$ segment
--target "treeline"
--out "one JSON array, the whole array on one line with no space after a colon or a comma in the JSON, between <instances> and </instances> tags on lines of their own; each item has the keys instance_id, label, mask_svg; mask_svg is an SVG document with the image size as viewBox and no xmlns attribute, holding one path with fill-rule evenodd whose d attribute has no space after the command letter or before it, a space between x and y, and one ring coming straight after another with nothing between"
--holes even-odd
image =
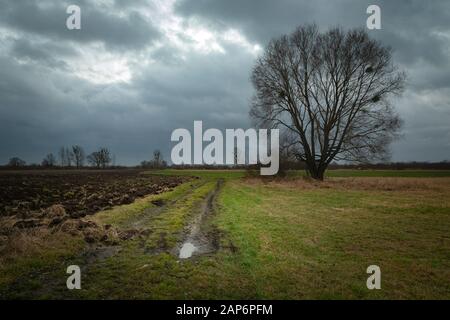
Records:
<instances>
[{"instance_id":1,"label":"treeline","mask_svg":"<svg viewBox=\"0 0 450 320\"><path fill-rule=\"evenodd\" d=\"M335 162L330 164L328 168L332 170L342 169L363 170L415 170L413 169L422 170L450 170L450 161L444 161L440 162L397 162L389 163L367 164L340 164ZM218 170L237 169L248 170L248 169L257 170L261 169L259 165L236 165L232 166L226 165L171 165L170 168L179 169L203 169ZM280 162L280 171L293 170L307 170L307 165L303 162L288 161L284 162Z\"/></svg>"},{"instance_id":2,"label":"treeline","mask_svg":"<svg viewBox=\"0 0 450 320\"><path fill-rule=\"evenodd\" d=\"M419 162L415 161L409 162L398 162L380 163L348 164L344 164L333 162L329 165L328 169L334 170L341 169L364 170L415 170L450 170L450 161L445 160L440 162ZM303 162L287 161L280 161L280 169L289 170L306 170L307 165Z\"/></svg>"},{"instance_id":3,"label":"treeline","mask_svg":"<svg viewBox=\"0 0 450 320\"><path fill-rule=\"evenodd\" d=\"M355 169L366 170L370 169L375 170L406 170L410 169L423 170L450 170L450 161L445 160L440 162L394 162L390 163L368 164L361 164L355 165L346 164L348 165L336 164L331 164L329 168L332 169Z\"/></svg>"},{"instance_id":4,"label":"treeline","mask_svg":"<svg viewBox=\"0 0 450 320\"><path fill-rule=\"evenodd\" d=\"M86 154L83 147L77 145L69 147L61 147L56 154L52 153L47 154L41 162L40 164L35 163L31 164L27 164L24 160L18 157L10 158L7 164L0 167L6 169L20 169L61 168L75 168L79 169L88 167L101 169L110 168L125 168L122 166L117 166L116 163L115 157L108 148L103 147L87 155ZM163 156L160 150L155 150L153 153L153 158L150 160L145 160L135 167L147 169L162 169L168 167L167 163L163 158Z\"/></svg>"},{"instance_id":5,"label":"treeline","mask_svg":"<svg viewBox=\"0 0 450 320\"><path fill-rule=\"evenodd\" d=\"M77 145L69 147L61 147L58 151L56 156L52 153L47 154L41 162L40 164L31 164L27 166L27 162L18 157L10 158L5 167L12 168L33 167L54 168L52 167L70 168L74 167L79 169L88 166L98 168L105 168L115 166L115 157L108 148L103 147L87 155L86 154L83 147Z\"/></svg>"},{"instance_id":6,"label":"treeline","mask_svg":"<svg viewBox=\"0 0 450 320\"><path fill-rule=\"evenodd\" d=\"M6 165L0 167L8 169L27 168L31 169L36 168L84 168L88 167L99 168L120 168L116 165L115 157L108 148L101 148L87 155L81 146L75 145L71 147L61 147L56 156L52 153L47 154L40 164L32 164L28 165L25 161L18 157L11 158ZM450 161L447 160L439 162L419 162L415 161L409 162L398 162L367 164L341 164L333 161L329 166L330 170L342 169L365 170L405 170L409 169L426 170L450 170ZM152 159L143 161L136 167L146 169L161 169L170 167L176 169L252 169L259 170L259 165L236 165L232 166L224 165L169 165L164 159L160 150L154 150ZM280 171L293 170L306 170L306 163L280 158ZM124 166L119 167L124 168Z\"/></svg>"}]
</instances>

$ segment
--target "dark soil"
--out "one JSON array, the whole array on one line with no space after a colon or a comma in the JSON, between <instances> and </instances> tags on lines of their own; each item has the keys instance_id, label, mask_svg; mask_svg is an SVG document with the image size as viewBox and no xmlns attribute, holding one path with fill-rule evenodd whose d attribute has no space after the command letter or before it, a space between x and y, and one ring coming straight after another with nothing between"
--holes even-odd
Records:
<instances>
[{"instance_id":1,"label":"dark soil","mask_svg":"<svg viewBox=\"0 0 450 320\"><path fill-rule=\"evenodd\" d=\"M158 194L170 190L188 179L187 178L167 176L160 176L142 175L138 170L112 170L108 171L52 171L0 173L0 216L9 216L16 215L26 219L32 212L38 212L55 204L62 204L68 215L73 218L79 218L119 205L132 203L137 198L152 194Z\"/></svg>"}]
</instances>

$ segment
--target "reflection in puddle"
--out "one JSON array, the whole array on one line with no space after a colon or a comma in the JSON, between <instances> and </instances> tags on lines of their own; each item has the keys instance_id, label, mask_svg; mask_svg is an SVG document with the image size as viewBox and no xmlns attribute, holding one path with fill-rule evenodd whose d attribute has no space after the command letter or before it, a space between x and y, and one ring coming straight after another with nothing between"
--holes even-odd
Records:
<instances>
[{"instance_id":1,"label":"reflection in puddle","mask_svg":"<svg viewBox=\"0 0 450 320\"><path fill-rule=\"evenodd\" d=\"M186 259L191 257L192 255L197 249L191 242L188 242L184 243L180 251L179 256L180 259Z\"/></svg>"}]
</instances>

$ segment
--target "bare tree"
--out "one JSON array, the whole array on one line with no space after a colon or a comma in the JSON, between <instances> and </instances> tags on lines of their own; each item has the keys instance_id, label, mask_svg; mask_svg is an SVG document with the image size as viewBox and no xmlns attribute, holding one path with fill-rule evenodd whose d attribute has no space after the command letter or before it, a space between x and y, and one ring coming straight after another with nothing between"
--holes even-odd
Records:
<instances>
[{"instance_id":1,"label":"bare tree","mask_svg":"<svg viewBox=\"0 0 450 320\"><path fill-rule=\"evenodd\" d=\"M76 146L72 146L72 152L74 161L77 168L79 168L83 167L84 163L85 157L84 149L80 146L78 145L74 145Z\"/></svg>"},{"instance_id":2,"label":"bare tree","mask_svg":"<svg viewBox=\"0 0 450 320\"><path fill-rule=\"evenodd\" d=\"M297 160L305 161L312 178L322 180L327 166L334 160L357 161L366 162L371 160L388 158L388 145L395 137L401 125L401 121L389 102L391 95L402 93L405 75L396 68L391 59L391 50L374 40L370 39L366 31L357 29L346 32L339 28L320 33L316 25L297 28L292 34L272 40L267 47L263 56L258 59L252 73L252 82L256 92L250 113L257 125L274 128L278 127L290 142L284 145L291 149Z\"/></svg>"},{"instance_id":3,"label":"bare tree","mask_svg":"<svg viewBox=\"0 0 450 320\"><path fill-rule=\"evenodd\" d=\"M26 164L26 162L18 157L12 157L14 158L10 158L8 164L9 167L24 167Z\"/></svg>"},{"instance_id":4,"label":"bare tree","mask_svg":"<svg viewBox=\"0 0 450 320\"><path fill-rule=\"evenodd\" d=\"M241 155L240 152L239 148L236 146L235 145L233 152L233 161L234 161L233 165L236 166L238 165L238 160Z\"/></svg>"},{"instance_id":5,"label":"bare tree","mask_svg":"<svg viewBox=\"0 0 450 320\"><path fill-rule=\"evenodd\" d=\"M105 168L110 164L112 160L111 155L111 153L109 149L107 148L102 148L97 152L99 152L101 164L102 167Z\"/></svg>"},{"instance_id":6,"label":"bare tree","mask_svg":"<svg viewBox=\"0 0 450 320\"><path fill-rule=\"evenodd\" d=\"M165 168L167 165L166 161L163 158L161 151L159 149L155 149L153 153L153 159L149 161L143 161L142 160L141 165L143 168L147 168L158 169Z\"/></svg>"},{"instance_id":7,"label":"bare tree","mask_svg":"<svg viewBox=\"0 0 450 320\"><path fill-rule=\"evenodd\" d=\"M58 152L59 162L60 160L60 166L63 167L67 166L67 162L66 153L65 147L61 147Z\"/></svg>"},{"instance_id":8,"label":"bare tree","mask_svg":"<svg viewBox=\"0 0 450 320\"><path fill-rule=\"evenodd\" d=\"M56 157L52 154L54 153L50 153L44 158L42 162L42 166L47 167L52 167L56 165Z\"/></svg>"},{"instance_id":9,"label":"bare tree","mask_svg":"<svg viewBox=\"0 0 450 320\"><path fill-rule=\"evenodd\" d=\"M102 148L97 151L90 154L87 158L88 162L93 166L95 166L98 168L106 168L111 162L111 154L109 149L107 148Z\"/></svg>"},{"instance_id":10,"label":"bare tree","mask_svg":"<svg viewBox=\"0 0 450 320\"><path fill-rule=\"evenodd\" d=\"M90 165L95 167L100 168L101 164L100 153L96 151L87 156L87 160Z\"/></svg>"},{"instance_id":11,"label":"bare tree","mask_svg":"<svg viewBox=\"0 0 450 320\"><path fill-rule=\"evenodd\" d=\"M162 155L160 150L156 149L158 150L154 150L153 155L153 162L155 167L157 168L161 166L161 162L163 161Z\"/></svg>"},{"instance_id":12,"label":"bare tree","mask_svg":"<svg viewBox=\"0 0 450 320\"><path fill-rule=\"evenodd\" d=\"M72 162L74 159L74 155L71 150L67 147L60 147L58 154L59 159L61 167L71 167L72 163Z\"/></svg>"},{"instance_id":13,"label":"bare tree","mask_svg":"<svg viewBox=\"0 0 450 320\"><path fill-rule=\"evenodd\" d=\"M70 167L72 166L72 162L74 158L74 156L71 150L70 149L66 147L65 150L65 158L67 166Z\"/></svg>"}]
</instances>

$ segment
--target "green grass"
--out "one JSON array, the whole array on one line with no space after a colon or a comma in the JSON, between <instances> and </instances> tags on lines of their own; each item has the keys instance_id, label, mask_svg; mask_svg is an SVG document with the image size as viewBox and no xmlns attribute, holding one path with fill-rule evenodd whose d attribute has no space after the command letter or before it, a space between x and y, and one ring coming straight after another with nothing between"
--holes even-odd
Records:
<instances>
[{"instance_id":1,"label":"green grass","mask_svg":"<svg viewBox=\"0 0 450 320\"><path fill-rule=\"evenodd\" d=\"M161 175L166 175L189 176L195 176L207 179L222 179L227 180L241 178L246 175L246 170L193 170L171 169L167 169L165 170L157 170L144 172L144 174Z\"/></svg>"},{"instance_id":2,"label":"green grass","mask_svg":"<svg viewBox=\"0 0 450 320\"><path fill-rule=\"evenodd\" d=\"M344 169L338 169L336 170L328 170L326 173L326 177L398 177L422 178L443 177L450 177L450 170L366 170ZM245 170L193 170L171 169L167 169L165 170L157 170L144 172L147 174L166 175L191 176L196 176L204 178L212 178L233 179L245 177L247 173ZM298 177L307 175L304 170L288 170L288 176ZM259 172L254 171L254 175L259 175Z\"/></svg>"},{"instance_id":3,"label":"green grass","mask_svg":"<svg viewBox=\"0 0 450 320\"><path fill-rule=\"evenodd\" d=\"M105 224L111 224L118 227L125 227L132 221L138 218L146 211L159 208L152 202L159 200L168 203L175 200L184 195L189 193L192 189L198 187L205 182L201 180L197 181L193 180L184 183L178 186L171 191L156 195L151 195L137 200L131 204L116 207L110 210L101 211L94 216L94 219L99 222Z\"/></svg>"},{"instance_id":4,"label":"green grass","mask_svg":"<svg viewBox=\"0 0 450 320\"><path fill-rule=\"evenodd\" d=\"M36 296L46 297L47 291L47 275L51 275L49 278L66 279L65 270L83 249L85 245L84 241L79 237L74 237L60 234L54 237L46 235L44 240L30 238L28 242L36 241L33 243L28 243L25 248L20 248L20 245L16 246L20 250L24 250L24 253L18 253L2 257L0 264L0 299L15 299L30 298Z\"/></svg>"},{"instance_id":5,"label":"green grass","mask_svg":"<svg viewBox=\"0 0 450 320\"><path fill-rule=\"evenodd\" d=\"M179 286L180 279L195 271L191 265L178 263L176 250L174 250L183 238L183 231L199 204L215 187L215 181L201 181L204 183L197 183L195 190L189 190L188 194L181 195L171 207L141 224L141 228L149 227L152 231L146 239L137 239L123 244L121 252L114 256L90 266L85 281L85 290L78 292L74 292L77 298L95 298L156 299L162 299L174 297L185 298ZM187 188L181 187L175 192L178 193Z\"/></svg>"},{"instance_id":6,"label":"green grass","mask_svg":"<svg viewBox=\"0 0 450 320\"><path fill-rule=\"evenodd\" d=\"M359 171L340 170L328 172L336 177L356 177L352 179L335 179L323 184L311 183L300 178L280 179L242 179L246 171L202 170L166 170L146 172L148 174L172 174L201 177L179 186L170 192L141 199L132 204L99 213L94 217L98 222L111 224L119 228L126 228L135 223L152 231L148 236L123 242L118 253L106 259L100 259L86 266L82 279L82 291L65 290L65 264L85 264L83 257L72 253L80 248L70 245L59 264L50 258L47 264L21 264L29 269L11 274L4 292L7 297L107 299L121 298L126 299L450 299L450 180L429 171ZM183 239L185 230L208 194L213 190L218 179L226 180L217 199L215 214L206 221L217 229L220 235L220 248L217 252L180 261L177 257L177 249ZM366 288L366 268L373 264L380 266L382 274L382 289L371 291ZM151 203L156 199L165 201L166 205L162 210ZM10 286L15 276L24 279ZM30 279L27 275L39 275L41 271L45 274ZM379 178L379 174L391 178L385 179Z\"/></svg>"},{"instance_id":7,"label":"green grass","mask_svg":"<svg viewBox=\"0 0 450 320\"><path fill-rule=\"evenodd\" d=\"M218 219L219 227L226 231L240 250L234 258L236 263L244 267L257 293L256 298L294 299L299 298L335 298L339 299L358 298L450 298L450 200L440 201L442 194L428 194L426 198L417 199L417 193L394 192L322 189L304 190L277 184L264 184L247 185L241 182L233 182L225 188L221 197L223 212ZM366 288L366 268L373 264L380 265L382 272L382 290L371 291Z\"/></svg>"},{"instance_id":8,"label":"green grass","mask_svg":"<svg viewBox=\"0 0 450 320\"><path fill-rule=\"evenodd\" d=\"M410 177L414 178L431 177L450 177L450 170L330 170L327 172L327 176L332 177Z\"/></svg>"},{"instance_id":9,"label":"green grass","mask_svg":"<svg viewBox=\"0 0 450 320\"><path fill-rule=\"evenodd\" d=\"M326 173L326 177L406 177L416 178L437 177L450 177L450 170L364 170L342 169L336 170L328 170ZM304 176L306 172L302 171L290 171L290 175L297 176Z\"/></svg>"}]
</instances>

